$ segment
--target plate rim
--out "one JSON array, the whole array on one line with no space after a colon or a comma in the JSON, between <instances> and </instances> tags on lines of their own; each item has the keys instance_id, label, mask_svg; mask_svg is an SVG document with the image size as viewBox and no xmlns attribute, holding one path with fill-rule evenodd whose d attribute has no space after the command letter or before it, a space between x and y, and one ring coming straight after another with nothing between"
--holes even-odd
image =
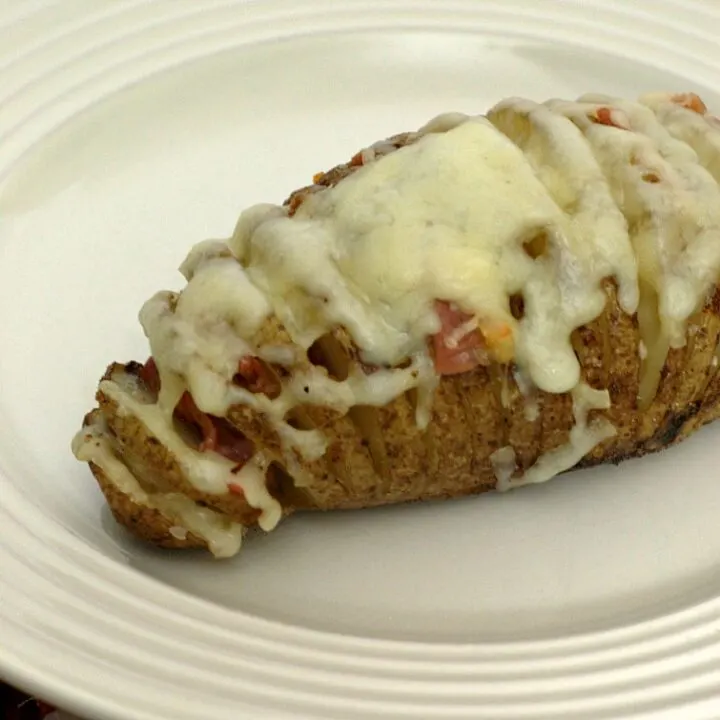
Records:
<instances>
[{"instance_id":1,"label":"plate rim","mask_svg":"<svg viewBox=\"0 0 720 720\"><path fill-rule=\"evenodd\" d=\"M440 662L456 662L452 670L460 675L473 664L486 662L486 653L508 652L508 663L514 654L526 656L535 652L540 656L567 651L585 644L590 645L600 639L604 642L610 642L617 636L648 633L647 643L660 645L668 639L660 634L661 626L678 624L677 636L687 633L686 621L694 618L693 628L696 633L703 629L708 635L720 627L720 596L669 615L611 630L550 640L536 640L525 643L471 643L470 647L479 654L477 659L469 657L468 644L454 643L425 643L417 641L337 636L333 633L307 628L299 628L263 618L242 615L257 630L262 630L257 639L275 642L278 635L291 635L307 642L307 652L316 654L335 644L347 646L344 660L351 664L367 651L375 651L374 663L380 653L394 655L394 663L408 663L408 667L419 662L438 662L442 652L450 655ZM368 3L357 0L346 0L342 4L325 0L256 0L252 2L238 2L233 5L244 10L244 16L238 14L238 26L259 24L260 20L274 15L276 20L292 10L294 25L299 26L298 14L307 13L302 19L312 24L319 14L326 20L342 18L343 23L358 17L362 6L367 13ZM0 119L0 132L6 144L0 151L0 168L4 168L6 173L12 173L14 162L48 132L48 126L56 127L72 118L79 109L69 107L67 117L60 112L50 115L46 123L29 123L30 129L16 124L9 128ZM669 17L681 7L685 13L692 2L696 26L693 30L693 37L704 43L710 40L712 33L707 29L713 25L702 22L706 18L720 28L720 6L713 7L708 0L691 0L681 3L674 0L662 0L654 3L655 12L664 7ZM207 612L211 609L218 620L238 619L238 614L226 608L219 608L208 601L193 597L173 588L168 596L168 588L158 579L143 577L141 583L134 583L136 589L142 584L146 591L163 589L168 600L172 594L172 602L177 604L177 616L188 619L184 613L191 608ZM52 684L50 676L38 674L16 662L4 647L0 647L0 666L10 679L37 692L42 692ZM424 0L371 0L372 10L389 19L395 12L399 18L424 9L436 12L437 4ZM442 6L448 14L455 11L467 13L469 16L479 12L478 8L492 9L507 8L508 4L487 0L451 0ZM620 18L648 18L645 10L647 3L637 4L635 13L617 1L609 4L610 11L619 13ZM72 710L79 712L94 711L89 698L72 695L61 699ZM5 493L0 511L0 518L14 519L8 508L12 509L13 499L8 500L6 487L9 483L4 472L0 471L0 481ZM37 101L32 88L22 88L11 98L17 107L23 108L22 92L29 90L29 99L24 102L30 110ZM27 521L35 510L26 503L27 498L15 497L17 517L24 516ZM139 579L140 573L128 568L121 568L120 576L128 583L123 592L133 596L131 578ZM132 11L145 4L136 0L126 0L116 6L117 18L126 10ZM211 12L231 7L233 3L221 2L206 2L193 5ZM77 538L66 537L74 555L81 556L88 551ZM116 564L96 553L95 559L104 570L112 570L118 580ZM62 526L50 524L44 531L56 540L61 539ZM708 69L720 70L720 52L716 51L715 59L704 61ZM80 98L84 104L105 99L105 95L100 94L93 99L93 90ZM597 0L586 0L582 5L590 10L602 4L608 12L608 3L601 3ZM52 11L56 5L48 0L37 9L38 14ZM571 7L563 0L552 0L553 11ZM113 715L113 708L107 707L101 711L108 717L125 717L128 713ZM165 72L173 64L156 70L150 75L139 75L144 81L156 73ZM14 59L16 69L29 59L25 55ZM72 92L74 79L70 76L64 92ZM63 97L62 93L53 98L46 98L45 102L51 105ZM8 553L8 545L0 537L0 551ZM342 656L327 650L334 662L340 661ZM697 625L698 618L707 616L707 623L701 627ZM106 22L109 16L100 11L99 22ZM85 6L95 11L98 5L86 1ZM38 539L28 532L27 543L31 543ZM0 73L13 65L0 63ZM170 7L170 3L157 6L161 12ZM41 44L29 54L44 52ZM256 44L249 38L239 44L248 45ZM80 25L78 32L86 32L88 25ZM7 584L0 579L0 589L7 590ZM51 691L60 696L62 685ZM425 658L424 653L434 654L435 660ZM520 0L519 5L529 7L531 3ZM657 26L668 28L660 18ZM118 92L126 86L115 87L114 92ZM0 606L0 623L4 621ZM183 3L182 8L188 7L189 3ZM8 151L15 153L13 160ZM116 598L122 593L115 590ZM438 688L443 684L436 679ZM180 8L182 4L176 4L173 8ZM0 25L0 34L5 27ZM48 77L56 71L50 70ZM10 485L11 492L17 490ZM291 648L280 648L286 652ZM0 62L4 58L0 52ZM357 28L350 29L357 33ZM20 129L19 135L13 136ZM405 681L413 679L408 676Z\"/></svg>"}]
</instances>

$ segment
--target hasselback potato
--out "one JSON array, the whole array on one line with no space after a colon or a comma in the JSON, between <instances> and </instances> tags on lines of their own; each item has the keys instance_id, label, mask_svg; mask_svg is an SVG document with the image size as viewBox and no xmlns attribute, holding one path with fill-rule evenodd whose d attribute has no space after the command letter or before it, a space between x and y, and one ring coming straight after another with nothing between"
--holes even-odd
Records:
<instances>
[{"instance_id":1,"label":"hasselback potato","mask_svg":"<svg viewBox=\"0 0 720 720\"><path fill-rule=\"evenodd\" d=\"M571 469L643 455L680 441L720 413L718 362L720 331L720 125L695 95L652 94L633 102L588 95L575 102L507 99L482 116L441 115L420 129L372 145L291 195L282 206L262 205L245 211L228 242L205 241L194 247L180 269L188 283L181 293L160 292L145 304L139 316L151 348L146 363L111 364L98 387L96 409L89 413L73 444L76 457L89 463L117 520L141 537L163 547L207 547L219 558L236 553L246 527L272 529L283 516L299 510L333 510L466 495L542 482Z\"/></svg>"}]
</instances>

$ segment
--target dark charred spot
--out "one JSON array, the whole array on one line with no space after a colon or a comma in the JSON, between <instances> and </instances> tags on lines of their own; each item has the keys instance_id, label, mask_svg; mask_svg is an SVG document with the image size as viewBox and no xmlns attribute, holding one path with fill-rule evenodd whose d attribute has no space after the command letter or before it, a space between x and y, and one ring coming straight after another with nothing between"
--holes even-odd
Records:
<instances>
[{"instance_id":1,"label":"dark charred spot","mask_svg":"<svg viewBox=\"0 0 720 720\"><path fill-rule=\"evenodd\" d=\"M675 442L682 431L684 425L698 413L701 408L701 403L697 401L690 404L686 409L681 412L670 412L668 416L663 424L650 439L649 444L665 447Z\"/></svg>"},{"instance_id":2,"label":"dark charred spot","mask_svg":"<svg viewBox=\"0 0 720 720\"><path fill-rule=\"evenodd\" d=\"M610 449L599 457L587 457L580 461L575 467L570 469L582 469L610 463L617 466L628 460L638 458L648 453L660 449L658 448L650 448L640 447L629 451L622 449Z\"/></svg>"},{"instance_id":3,"label":"dark charred spot","mask_svg":"<svg viewBox=\"0 0 720 720\"><path fill-rule=\"evenodd\" d=\"M138 376L141 372L144 366L140 363L136 361L131 361L126 364L124 368L126 373L134 376Z\"/></svg>"},{"instance_id":4,"label":"dark charred spot","mask_svg":"<svg viewBox=\"0 0 720 720\"><path fill-rule=\"evenodd\" d=\"M272 462L268 468L266 476L266 483L268 491L272 497L276 499L283 507L306 508L312 505L305 492L296 487L293 479L282 465L276 462Z\"/></svg>"}]
</instances>

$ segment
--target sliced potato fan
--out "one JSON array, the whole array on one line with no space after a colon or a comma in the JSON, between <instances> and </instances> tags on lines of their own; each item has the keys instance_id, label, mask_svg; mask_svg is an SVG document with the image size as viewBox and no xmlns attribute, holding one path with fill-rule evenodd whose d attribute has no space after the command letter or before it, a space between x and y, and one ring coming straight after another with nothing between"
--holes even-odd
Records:
<instances>
[{"instance_id":1,"label":"sliced potato fan","mask_svg":"<svg viewBox=\"0 0 720 720\"><path fill-rule=\"evenodd\" d=\"M516 98L499 103L484 116L442 115L420 129L370 146L291 195L283 206L261 205L246 210L228 242L206 242L194 247L181 269L188 282L181 294L159 293L145 304L140 317L151 348L146 363L111 364L99 384L96 409L87 416L72 446L77 458L89 463L117 520L143 539L166 548L209 548L218 558L235 555L249 526L269 531L293 511L359 508L417 500L448 498L539 483L571 469L643 455L678 442L720 414L719 342L720 338L720 125L695 95L652 94L635 103L600 95L541 104Z\"/></svg>"}]
</instances>

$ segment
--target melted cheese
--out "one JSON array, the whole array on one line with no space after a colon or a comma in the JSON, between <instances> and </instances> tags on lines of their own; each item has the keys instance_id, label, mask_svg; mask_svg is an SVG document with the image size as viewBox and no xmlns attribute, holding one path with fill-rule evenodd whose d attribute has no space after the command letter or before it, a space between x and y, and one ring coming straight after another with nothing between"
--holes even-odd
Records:
<instances>
[{"instance_id":1,"label":"melted cheese","mask_svg":"<svg viewBox=\"0 0 720 720\"><path fill-rule=\"evenodd\" d=\"M434 133L354 173L333 189L309 196L292 219L273 212L260 224L253 209L252 232L234 236L230 249L245 263L248 276L269 297L273 310L298 344L306 347L335 324L349 329L366 362L391 366L425 349L427 336L439 329L433 303L438 298L453 301L480 319L509 326L516 334L518 359L539 387L550 392L568 392L579 380L579 366L568 340L570 331L600 314L605 298L599 287L603 274L624 273L622 260L633 255L619 251L603 265L599 260L603 252L584 253L591 226L605 213L602 204L591 214L570 219L556 203L518 146L483 118L472 118L443 132ZM529 257L522 244L541 234L550 238L549 256L538 262ZM509 310L508 297L517 292L526 296L526 315L519 330ZM607 247L615 250L623 242L623 236L608 234Z\"/></svg>"},{"instance_id":2,"label":"melted cheese","mask_svg":"<svg viewBox=\"0 0 720 720\"><path fill-rule=\"evenodd\" d=\"M569 118L582 130L605 174L618 204L632 229L632 241L638 264L640 287L645 289L645 307L639 316L641 334L649 352L643 367L641 405L646 407L654 395L668 349L685 345L687 319L701 306L708 291L717 279L720 262L720 190L715 179L702 165L697 154L690 145L677 139L667 130L649 106L603 96L586 96L576 103L556 102L548 103L551 109ZM600 108L611 108L620 127L599 124L592 119Z\"/></svg>"},{"instance_id":3,"label":"melted cheese","mask_svg":"<svg viewBox=\"0 0 720 720\"><path fill-rule=\"evenodd\" d=\"M270 463L262 453L258 453L236 474L234 482L242 487L246 500L251 507L261 509L261 514L258 520L259 527L266 531L271 531L276 527L282 516L282 510L280 505L269 493L266 486L266 474Z\"/></svg>"},{"instance_id":4,"label":"melted cheese","mask_svg":"<svg viewBox=\"0 0 720 720\"><path fill-rule=\"evenodd\" d=\"M236 373L240 360L251 353L251 346L243 338L252 336L269 313L269 307L264 297L252 284L236 261L230 257L211 257L195 267L186 288L179 296L166 292L158 293L145 304L140 314L140 321L150 342L151 350L161 374L162 387L166 392L172 376L184 378L200 410L221 417L227 410L226 397L227 387ZM175 393L168 392L167 402L162 402L166 409L172 410L184 388L178 387Z\"/></svg>"},{"instance_id":5,"label":"melted cheese","mask_svg":"<svg viewBox=\"0 0 720 720\"><path fill-rule=\"evenodd\" d=\"M255 459L249 463L238 473L233 473L236 463L213 452L199 452L190 447L175 431L172 424L172 413L168 414L157 404L143 404L115 382L107 380L100 384L99 390L117 404L119 415L128 414L140 421L155 438L172 454L187 480L202 492L213 494L227 493L229 484L240 485L250 506L262 511L258 523L263 529L272 530L281 518L281 509L277 500L271 496L266 487L264 477L259 468L266 466L262 460Z\"/></svg>"},{"instance_id":6,"label":"melted cheese","mask_svg":"<svg viewBox=\"0 0 720 720\"><path fill-rule=\"evenodd\" d=\"M198 506L184 495L177 493L147 493L119 457L109 436L100 425L84 427L75 437L72 445L73 451L78 460L92 463L102 470L106 478L121 492L138 505L159 511L167 519L174 524L168 531L175 537L184 540L189 532L204 540L213 554L219 558L231 557L239 551L244 531L243 526L212 510Z\"/></svg>"},{"instance_id":7,"label":"melted cheese","mask_svg":"<svg viewBox=\"0 0 720 720\"><path fill-rule=\"evenodd\" d=\"M579 383L572 391L575 426L571 429L568 443L544 454L522 476L515 478L508 474L506 466L496 466L497 490L504 491L530 484L543 483L560 473L572 468L600 443L616 435L616 430L606 418L600 418L588 423L588 415L591 410L604 410L610 407L609 392L592 389L584 383Z\"/></svg>"},{"instance_id":8,"label":"melted cheese","mask_svg":"<svg viewBox=\"0 0 720 720\"><path fill-rule=\"evenodd\" d=\"M499 103L488 114L489 120L521 148L531 166L554 200L566 213L569 227L566 233L567 251L582 267L584 278L595 282L589 287L583 287L572 262L560 263L559 281L567 304L584 304L580 295L599 291L596 280L598 276L615 277L619 287L618 299L621 307L630 315L636 311L639 299L637 264L624 215L616 203L601 167L579 129L568 119L549 110L546 106L518 98Z\"/></svg>"},{"instance_id":9,"label":"melted cheese","mask_svg":"<svg viewBox=\"0 0 720 720\"><path fill-rule=\"evenodd\" d=\"M654 93L641 96L640 102L650 108L655 114L658 120L669 133L674 138L685 143L695 151L700 161L716 181L720 182L720 120L716 117L696 112L679 104L673 100L674 96L668 93Z\"/></svg>"},{"instance_id":10,"label":"melted cheese","mask_svg":"<svg viewBox=\"0 0 720 720\"><path fill-rule=\"evenodd\" d=\"M519 368L514 368L512 373L517 387L524 399L524 409L523 411L525 419L530 422L535 422L539 417L540 412L537 389L533 384ZM507 384L507 380L503 386L503 390L506 390ZM509 403L502 402L504 407L508 407Z\"/></svg>"}]
</instances>

